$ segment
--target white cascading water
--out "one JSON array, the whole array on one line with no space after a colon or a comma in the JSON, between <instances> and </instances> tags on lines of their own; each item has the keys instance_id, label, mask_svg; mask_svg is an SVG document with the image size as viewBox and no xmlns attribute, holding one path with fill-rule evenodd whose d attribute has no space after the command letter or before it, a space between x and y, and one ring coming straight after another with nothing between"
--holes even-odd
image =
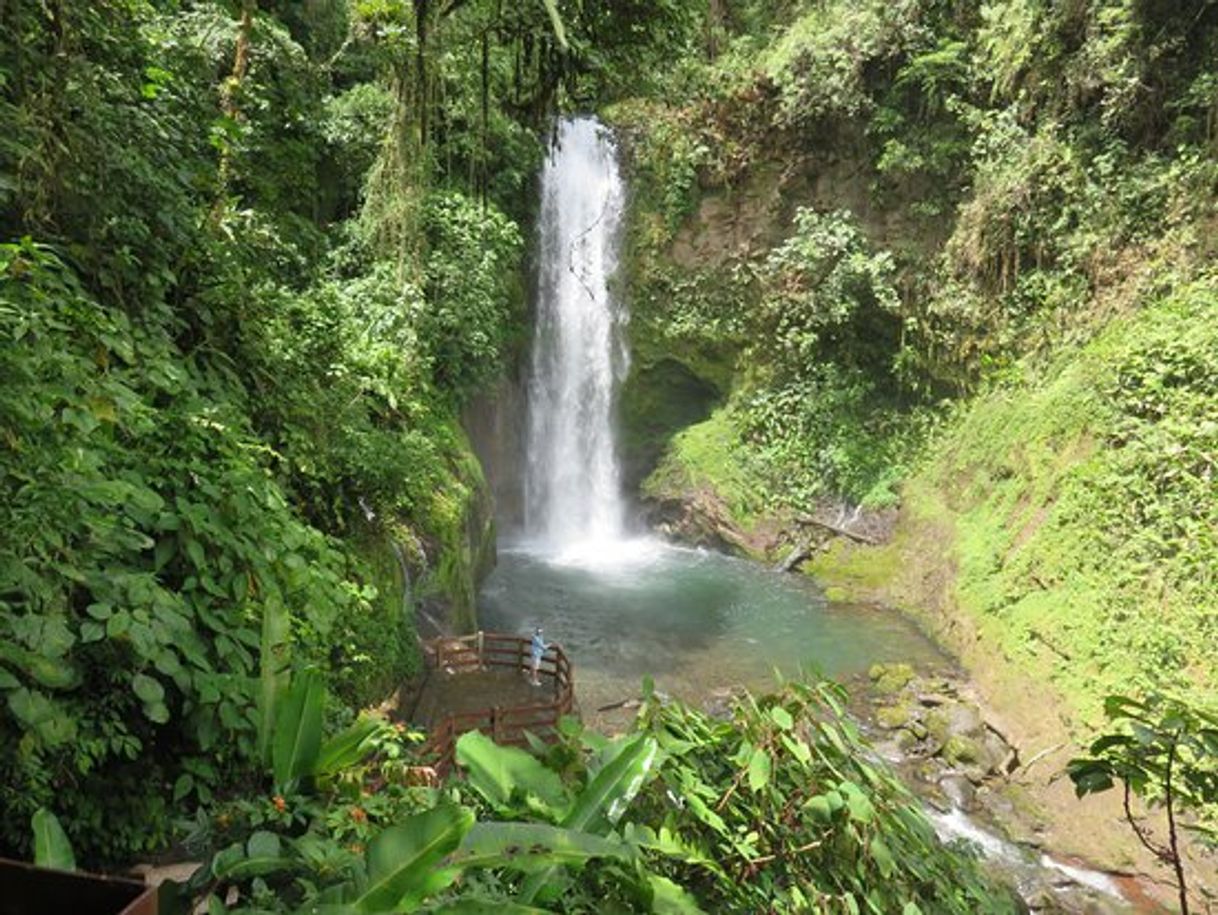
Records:
<instances>
[{"instance_id":1,"label":"white cascading water","mask_svg":"<svg viewBox=\"0 0 1218 915\"><path fill-rule=\"evenodd\" d=\"M595 544L614 544L622 538L624 513L614 420L616 392L629 360L622 333L626 313L609 291L610 280L618 264L619 230L624 199L614 143L604 128L592 118L574 118L561 121L556 142L543 168L539 225L539 277L531 371L528 386L528 416L524 519L526 538L549 551L560 552Z\"/></svg>"}]
</instances>

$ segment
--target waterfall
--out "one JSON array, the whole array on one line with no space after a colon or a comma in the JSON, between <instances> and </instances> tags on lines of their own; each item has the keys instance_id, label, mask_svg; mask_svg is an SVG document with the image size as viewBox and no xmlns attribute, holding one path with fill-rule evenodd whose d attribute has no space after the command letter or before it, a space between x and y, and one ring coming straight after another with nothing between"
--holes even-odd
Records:
<instances>
[{"instance_id":1,"label":"waterfall","mask_svg":"<svg viewBox=\"0 0 1218 915\"><path fill-rule=\"evenodd\" d=\"M610 282L618 263L619 230L624 198L613 139L595 119L583 117L563 120L542 173L538 240L539 268L535 324L529 381L524 500L525 535L548 549L565 549L580 543L617 541L623 534L624 513L614 420L616 392L629 360L622 332L627 313L610 292Z\"/></svg>"}]
</instances>

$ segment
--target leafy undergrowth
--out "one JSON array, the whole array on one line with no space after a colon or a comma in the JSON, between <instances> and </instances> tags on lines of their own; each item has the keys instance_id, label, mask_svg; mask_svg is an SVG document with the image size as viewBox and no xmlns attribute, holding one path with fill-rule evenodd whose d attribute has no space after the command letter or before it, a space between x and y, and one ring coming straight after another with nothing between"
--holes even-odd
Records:
<instances>
[{"instance_id":1,"label":"leafy undergrowth","mask_svg":"<svg viewBox=\"0 0 1218 915\"><path fill-rule=\"evenodd\" d=\"M1095 725L1104 694L1155 685L1200 697L1218 688L1218 505L1213 496L1218 479L1218 327L1218 291L1212 281L1200 281L1152 302L1134 316L1116 321L1092 343L1062 355L1041 379L1004 386L980 398L958 421L910 486L911 502L935 507L954 527L958 602L1016 664L1044 676Z\"/></svg>"},{"instance_id":2,"label":"leafy undergrowth","mask_svg":"<svg viewBox=\"0 0 1218 915\"><path fill-rule=\"evenodd\" d=\"M750 528L766 504L757 479L742 463L743 455L729 411L721 407L704 421L680 431L673 439L655 472L644 482L642 492L645 497L658 502L670 499L683 499L702 489L714 492L723 502L731 514L731 520L745 528Z\"/></svg>"},{"instance_id":3,"label":"leafy undergrowth","mask_svg":"<svg viewBox=\"0 0 1218 915\"><path fill-rule=\"evenodd\" d=\"M8 714L0 717L0 841L18 845L30 812L45 804L62 812L83 852L95 860L154 849L170 842L170 800L207 799L238 776L254 749L258 679L291 660L321 665L347 702L372 702L417 666L410 621L386 606L373 583L383 580L338 541L302 521L273 475L273 453L255 434L239 408L244 398L231 379L201 361L186 358L159 326L142 324L96 302L57 258L33 244L0 247L0 370L7 382L0 408L8 496L0 506L5 539L0 544L0 688ZM375 641L375 654L352 651Z\"/></svg>"},{"instance_id":4,"label":"leafy undergrowth","mask_svg":"<svg viewBox=\"0 0 1218 915\"><path fill-rule=\"evenodd\" d=\"M612 740L565 719L556 746L535 741L532 752L499 746L475 731L459 739L455 755L465 777L438 788L408 787L415 770L399 734L370 718L323 742L316 714L321 699L305 676L287 694L276 726L273 794L199 813L195 840L218 850L183 894L192 904L210 896L211 911L252 912L647 912L1006 913L1021 910L1010 891L992 881L969 850L941 845L918 802L870 752L843 711L843 690L830 683L790 683L771 696L741 699L728 721L648 695L632 731ZM224 909L218 900L237 894L238 908Z\"/></svg>"}]
</instances>

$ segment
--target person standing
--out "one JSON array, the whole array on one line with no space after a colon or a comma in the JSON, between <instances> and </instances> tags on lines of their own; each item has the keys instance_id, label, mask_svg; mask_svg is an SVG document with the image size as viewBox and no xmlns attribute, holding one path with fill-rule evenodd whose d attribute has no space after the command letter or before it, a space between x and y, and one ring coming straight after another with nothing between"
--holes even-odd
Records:
<instances>
[{"instance_id":1,"label":"person standing","mask_svg":"<svg viewBox=\"0 0 1218 915\"><path fill-rule=\"evenodd\" d=\"M540 626L535 628L531 641L531 683L535 686L540 686L539 674L540 664L545 653L551 646L546 643L543 638L543 630Z\"/></svg>"}]
</instances>

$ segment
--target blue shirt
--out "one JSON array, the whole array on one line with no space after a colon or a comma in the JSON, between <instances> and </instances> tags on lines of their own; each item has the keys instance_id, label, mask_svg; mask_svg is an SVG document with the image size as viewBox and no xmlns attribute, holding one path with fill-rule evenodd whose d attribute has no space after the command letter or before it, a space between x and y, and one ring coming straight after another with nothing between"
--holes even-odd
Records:
<instances>
[{"instance_id":1,"label":"blue shirt","mask_svg":"<svg viewBox=\"0 0 1218 915\"><path fill-rule=\"evenodd\" d=\"M547 645L539 634L534 634L531 643L531 653L533 658L540 659L548 647Z\"/></svg>"}]
</instances>

